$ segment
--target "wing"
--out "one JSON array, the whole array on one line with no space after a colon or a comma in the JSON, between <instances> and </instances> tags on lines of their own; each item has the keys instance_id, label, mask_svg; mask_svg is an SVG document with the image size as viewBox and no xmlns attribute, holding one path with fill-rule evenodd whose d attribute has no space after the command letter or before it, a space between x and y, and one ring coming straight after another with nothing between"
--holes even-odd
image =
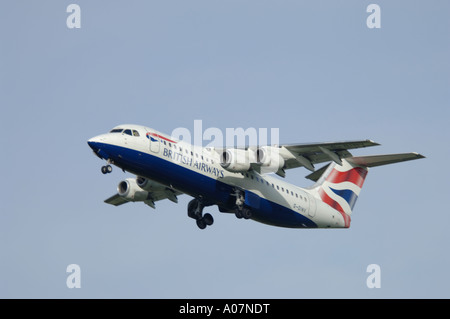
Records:
<instances>
[{"instance_id":1,"label":"wing","mask_svg":"<svg viewBox=\"0 0 450 319\"><path fill-rule=\"evenodd\" d=\"M304 167L314 172L315 170L314 164L332 161L342 165L341 159L353 156L348 150L380 145L372 140L358 140L356 141L348 141L301 144L291 144L264 146L260 147L256 146L243 147L238 149L248 151L251 168L261 174L273 172L283 177L285 176L285 169L290 169L300 167ZM273 158L275 163L280 163L279 166L270 166L273 160L267 161L264 160L265 156L261 155L265 148L269 158ZM222 162L221 154L227 150L219 147L213 150L217 152ZM282 161L277 160L278 155L271 155L268 153L277 154L282 157ZM254 155L250 156L251 152Z\"/></svg>"},{"instance_id":2,"label":"wing","mask_svg":"<svg viewBox=\"0 0 450 319\"><path fill-rule=\"evenodd\" d=\"M180 195L184 193L168 188L152 192L148 192L146 199L140 200L135 200L137 201L141 201L153 208L155 208L155 202L161 200L168 199L176 203L178 202L177 194ZM126 203L135 201L134 200L128 200L124 197L117 193L109 198L104 201L104 202L115 206L119 206Z\"/></svg>"},{"instance_id":3,"label":"wing","mask_svg":"<svg viewBox=\"0 0 450 319\"><path fill-rule=\"evenodd\" d=\"M315 171L314 164L332 161L339 163L341 163L340 159L352 156L348 150L353 149L375 146L380 145L370 140L361 140L359 141L352 141L332 142L322 143L300 144L291 144L281 145L280 147L285 149L294 156L286 159L284 169L289 169L303 166L312 171Z\"/></svg>"}]
</instances>

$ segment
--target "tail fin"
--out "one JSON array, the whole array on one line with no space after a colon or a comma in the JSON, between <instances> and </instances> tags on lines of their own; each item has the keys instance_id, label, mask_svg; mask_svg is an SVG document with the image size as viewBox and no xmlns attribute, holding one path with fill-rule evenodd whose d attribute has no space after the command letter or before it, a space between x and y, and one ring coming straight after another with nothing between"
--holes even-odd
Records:
<instances>
[{"instance_id":1,"label":"tail fin","mask_svg":"<svg viewBox=\"0 0 450 319\"><path fill-rule=\"evenodd\" d=\"M350 226L350 217L356 201L359 196L370 166L371 167L379 166L394 163L422 158L425 157L417 153L406 153L402 154L395 154L357 157L351 157L342 159L342 165L339 165L334 162L306 177L317 182L311 189L317 191L317 195L321 200L341 213L344 218L346 228ZM317 176L321 173L320 178Z\"/></svg>"},{"instance_id":2,"label":"tail fin","mask_svg":"<svg viewBox=\"0 0 450 319\"><path fill-rule=\"evenodd\" d=\"M344 219L347 228L350 224L350 216L360 193L369 169L363 166L354 165L345 159L342 159L342 166L332 162L314 186L318 196L321 200L341 213Z\"/></svg>"}]
</instances>

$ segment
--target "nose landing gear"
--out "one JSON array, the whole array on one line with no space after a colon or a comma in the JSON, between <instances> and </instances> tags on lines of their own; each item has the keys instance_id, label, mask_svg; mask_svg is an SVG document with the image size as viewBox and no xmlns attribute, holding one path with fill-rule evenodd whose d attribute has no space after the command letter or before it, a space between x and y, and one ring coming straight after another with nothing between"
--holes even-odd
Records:
<instances>
[{"instance_id":1,"label":"nose landing gear","mask_svg":"<svg viewBox=\"0 0 450 319\"><path fill-rule=\"evenodd\" d=\"M111 165L107 164L109 165L103 166L101 167L101 171L103 174L107 174L112 172L112 168Z\"/></svg>"},{"instance_id":2,"label":"nose landing gear","mask_svg":"<svg viewBox=\"0 0 450 319\"><path fill-rule=\"evenodd\" d=\"M101 171L103 174L107 174L112 172L112 166L109 164L114 164L114 163L109 157L107 160L107 165L101 167Z\"/></svg>"},{"instance_id":3,"label":"nose landing gear","mask_svg":"<svg viewBox=\"0 0 450 319\"><path fill-rule=\"evenodd\" d=\"M197 199L194 199L189 202L188 207L188 216L191 218L195 219L196 221L197 226L201 229L205 229L207 226L211 226L213 224L214 220L211 214L207 213L203 215L203 210L204 206L201 201Z\"/></svg>"}]
</instances>

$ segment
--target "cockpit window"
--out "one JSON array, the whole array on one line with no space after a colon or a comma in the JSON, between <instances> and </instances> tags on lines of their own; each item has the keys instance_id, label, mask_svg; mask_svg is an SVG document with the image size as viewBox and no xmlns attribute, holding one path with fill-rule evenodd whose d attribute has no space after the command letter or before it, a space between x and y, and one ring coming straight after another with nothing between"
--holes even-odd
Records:
<instances>
[{"instance_id":1,"label":"cockpit window","mask_svg":"<svg viewBox=\"0 0 450 319\"><path fill-rule=\"evenodd\" d=\"M116 128L111 130L110 133L121 133L126 134L132 136L139 137L140 135L138 131L137 130L125 129L120 128Z\"/></svg>"}]
</instances>

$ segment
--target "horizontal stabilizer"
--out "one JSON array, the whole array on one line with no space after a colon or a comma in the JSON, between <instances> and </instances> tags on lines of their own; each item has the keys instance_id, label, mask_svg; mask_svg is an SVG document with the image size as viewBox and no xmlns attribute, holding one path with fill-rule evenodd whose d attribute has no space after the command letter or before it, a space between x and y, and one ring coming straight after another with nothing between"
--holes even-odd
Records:
<instances>
[{"instance_id":1,"label":"horizontal stabilizer","mask_svg":"<svg viewBox=\"0 0 450 319\"><path fill-rule=\"evenodd\" d=\"M310 174L306 176L306 178L311 180L315 182L317 182L319 179L323 174L329 166L331 164L328 164Z\"/></svg>"},{"instance_id":2,"label":"horizontal stabilizer","mask_svg":"<svg viewBox=\"0 0 450 319\"><path fill-rule=\"evenodd\" d=\"M403 153L399 154L395 154L377 155L369 156L349 157L344 159L353 165L367 167L373 167L401 162L406 161L424 158L426 157L422 155L417 153ZM310 174L305 177L311 180L317 182L326 171L331 164L328 164Z\"/></svg>"},{"instance_id":3,"label":"horizontal stabilizer","mask_svg":"<svg viewBox=\"0 0 450 319\"><path fill-rule=\"evenodd\" d=\"M422 155L417 153L403 153L399 154L394 154L378 155L368 156L352 157L346 158L347 161L355 165L367 167L373 167L401 162L406 161L424 158L426 157Z\"/></svg>"}]
</instances>

